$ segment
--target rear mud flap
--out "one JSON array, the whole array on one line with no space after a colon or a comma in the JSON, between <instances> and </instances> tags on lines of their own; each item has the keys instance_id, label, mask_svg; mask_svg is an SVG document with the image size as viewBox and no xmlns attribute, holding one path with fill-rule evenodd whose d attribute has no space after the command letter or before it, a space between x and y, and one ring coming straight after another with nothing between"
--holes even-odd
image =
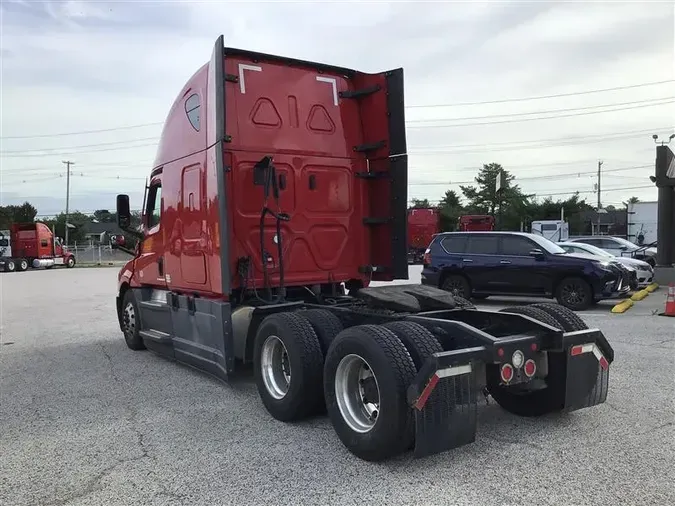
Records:
<instances>
[{"instance_id":1,"label":"rear mud flap","mask_svg":"<svg viewBox=\"0 0 675 506\"><path fill-rule=\"evenodd\" d=\"M568 347L567 352L567 370L565 396L565 411L569 412L604 403L607 397L609 380L609 367L610 363L597 344L587 343Z\"/></svg>"},{"instance_id":2,"label":"rear mud flap","mask_svg":"<svg viewBox=\"0 0 675 506\"><path fill-rule=\"evenodd\" d=\"M422 457L443 452L475 441L477 421L477 401L478 397L477 374L472 364L448 367L436 371L421 389L411 386L409 392L409 401L413 408L415 419L415 440L414 457Z\"/></svg>"}]
</instances>

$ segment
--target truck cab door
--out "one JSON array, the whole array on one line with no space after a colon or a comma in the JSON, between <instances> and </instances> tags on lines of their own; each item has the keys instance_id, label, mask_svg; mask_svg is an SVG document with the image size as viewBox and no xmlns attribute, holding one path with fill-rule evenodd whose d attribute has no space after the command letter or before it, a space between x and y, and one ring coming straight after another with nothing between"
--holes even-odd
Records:
<instances>
[{"instance_id":1,"label":"truck cab door","mask_svg":"<svg viewBox=\"0 0 675 506\"><path fill-rule=\"evenodd\" d=\"M165 275L164 254L164 232L161 222L161 217L163 210L162 187L161 176L152 177L148 190L145 208L143 212L143 226L145 234L140 246L140 255L136 262L138 278L141 284L162 289L167 287Z\"/></svg>"}]
</instances>

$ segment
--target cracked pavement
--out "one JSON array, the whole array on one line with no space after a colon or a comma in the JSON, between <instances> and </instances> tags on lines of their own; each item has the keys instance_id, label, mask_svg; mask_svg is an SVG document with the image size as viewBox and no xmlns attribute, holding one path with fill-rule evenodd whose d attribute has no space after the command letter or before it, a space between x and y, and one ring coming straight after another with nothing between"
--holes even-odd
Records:
<instances>
[{"instance_id":1,"label":"cracked pavement","mask_svg":"<svg viewBox=\"0 0 675 506\"><path fill-rule=\"evenodd\" d=\"M0 385L0 504L9 506L160 505L281 504L478 504L482 505L549 504L675 505L675 423L674 390L675 320L651 315L652 311L663 307L663 290L639 302L625 314L611 314L604 304L581 315L589 324L600 328L615 348L616 360L611 369L608 403L564 416L525 420L503 412L494 402L479 402L479 423L476 443L416 462L409 454L388 463L371 464L357 460L343 448L325 416L293 425L274 421L262 407L248 371L226 385L200 373L147 353L128 350L116 322L114 303L117 269L87 269L36 271L0 275L1 294ZM497 309L514 301L487 299L483 305Z\"/></svg>"}]
</instances>

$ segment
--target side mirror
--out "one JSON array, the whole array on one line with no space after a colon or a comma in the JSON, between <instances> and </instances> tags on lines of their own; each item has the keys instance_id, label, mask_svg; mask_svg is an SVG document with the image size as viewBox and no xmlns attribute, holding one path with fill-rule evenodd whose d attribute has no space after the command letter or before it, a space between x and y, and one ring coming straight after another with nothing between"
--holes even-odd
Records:
<instances>
[{"instance_id":1,"label":"side mirror","mask_svg":"<svg viewBox=\"0 0 675 506\"><path fill-rule=\"evenodd\" d=\"M535 248L529 252L529 255L534 257L537 259L541 259L545 257L544 253L541 249Z\"/></svg>"},{"instance_id":2,"label":"side mirror","mask_svg":"<svg viewBox=\"0 0 675 506\"><path fill-rule=\"evenodd\" d=\"M625 251L629 248L625 245L621 245L619 248L620 250Z\"/></svg>"},{"instance_id":3,"label":"side mirror","mask_svg":"<svg viewBox=\"0 0 675 506\"><path fill-rule=\"evenodd\" d=\"M129 196L125 194L118 195L116 200L117 220L118 227L123 230L127 230L131 225L131 216L129 200Z\"/></svg>"}]
</instances>

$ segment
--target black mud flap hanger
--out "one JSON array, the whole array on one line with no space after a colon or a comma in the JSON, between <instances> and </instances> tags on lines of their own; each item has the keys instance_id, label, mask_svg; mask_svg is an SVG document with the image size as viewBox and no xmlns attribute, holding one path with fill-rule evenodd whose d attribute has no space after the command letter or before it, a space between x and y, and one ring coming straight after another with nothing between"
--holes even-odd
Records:
<instances>
[{"instance_id":1,"label":"black mud flap hanger","mask_svg":"<svg viewBox=\"0 0 675 506\"><path fill-rule=\"evenodd\" d=\"M563 351L566 355L566 361L567 369L565 391L565 404L564 411L569 412L604 403L607 397L609 378L609 367L614 359L614 352L604 336L599 330L590 329L563 334Z\"/></svg>"},{"instance_id":2,"label":"black mud flap hanger","mask_svg":"<svg viewBox=\"0 0 675 506\"><path fill-rule=\"evenodd\" d=\"M423 457L439 453L471 443L475 441L477 422L478 385L477 378L477 366L486 359L487 350L484 346L459 350L436 353L425 362L407 392L407 399L414 412L415 420L415 440L414 457Z\"/></svg>"}]
</instances>

